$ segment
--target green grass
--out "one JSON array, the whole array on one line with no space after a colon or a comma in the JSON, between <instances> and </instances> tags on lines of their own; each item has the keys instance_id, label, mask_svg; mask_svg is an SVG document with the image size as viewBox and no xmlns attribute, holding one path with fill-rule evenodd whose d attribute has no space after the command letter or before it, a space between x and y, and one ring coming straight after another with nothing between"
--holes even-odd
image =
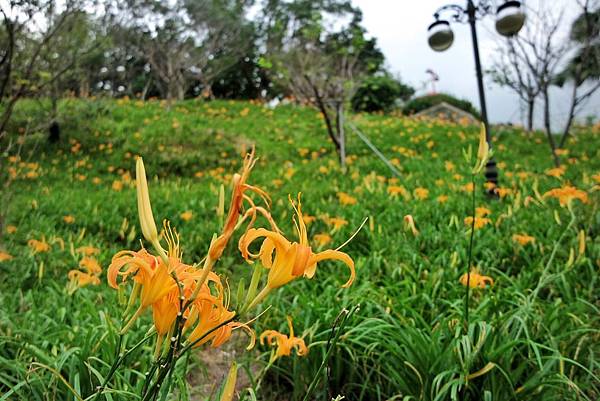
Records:
<instances>
[{"instance_id":1,"label":"green grass","mask_svg":"<svg viewBox=\"0 0 600 401\"><path fill-rule=\"evenodd\" d=\"M2 233L0 248L15 258L0 263L0 400L76 400L59 375L84 399L93 393L113 362L124 294L109 288L103 274L100 285L81 288L70 295L66 289L68 271L77 267L80 257L74 249L89 244L101 249L98 259L105 270L118 250L140 248L134 186L123 175L134 177L135 155L144 156L156 220L169 219L181 235L185 261L199 262L220 222L216 215L219 188L241 167L241 153L255 144L259 160L249 181L267 190L273 199L272 214L288 237L293 237L292 212L286 197L302 192L303 210L317 219L309 225L309 237L319 233L331 234L333 248L345 241L367 216L370 223L343 249L355 259L358 279L348 290L340 288L347 278L347 268L334 262L321 264L313 280L295 280L266 299L272 307L253 325L258 333L267 328L286 330L286 315L293 316L295 329L311 347L307 357L281 358L270 368L256 397L260 400L302 400L326 352L332 325L341 310L360 304L339 338L311 399L328 400L340 394L351 400L596 400L600 395L598 351L600 342L598 272L600 268L600 225L598 185L591 177L600 172L600 132L583 128L568 145L564 174L560 179L545 174L553 165L542 133L527 136L518 129L494 130L494 156L500 164L501 186L513 192L502 200L490 200L477 190L477 205L492 209L492 223L475 232L474 264L496 281L493 287L471 290L469 330L462 329L464 288L458 281L466 269L469 236L463 219L470 215L470 194L462 188L470 182L470 165L463 159L463 150L477 146L478 128L390 116L358 115L350 117L403 173L397 180L355 135L348 133L349 170L343 175L316 111L287 105L274 110L246 102L185 102L176 104L69 100L62 101L63 137L59 144L49 145L41 133L29 135L2 156L0 178L5 183L13 166L18 176L5 187L4 226L16 225L16 233ZM135 399L151 361L152 345L144 345L132 355L111 382L113 400ZM526 201L538 186L539 194L568 183L588 192L588 204L573 203L573 216L553 198L541 203ZM232 294L243 276L247 283L252 271L231 244L216 271L231 276ZM39 105L24 101L17 111L9 137L16 138L19 127L35 126ZM268 362L268 348L261 346L239 358L254 377ZM149 314L124 338L130 346L140 340L150 325ZM203 382L202 363L193 358L187 366L189 383ZM26 242L44 236L52 245L50 252L33 254ZM22 161L39 163L37 178L27 178L28 166L11 162L9 156L19 153ZM517 232L535 236L535 245L519 246L511 238ZM342 217L349 223L334 233L322 217ZM186 373L181 365L177 380L179 398L195 388L185 388ZM416 238L404 227L403 216L412 215L420 232ZM341 205L336 193L349 193L359 201L354 205ZM403 186L409 195L392 197L387 190L390 184ZM418 186L429 189L428 199L419 200L412 193ZM585 232L585 254L579 255L578 232ZM466 380L491 362L494 367L486 373ZM125 183L119 192L111 188L116 180ZM188 222L180 217L185 210L194 214ZM454 163L455 171L446 171L446 161ZM68 214L76 220L69 225L62 218ZM441 194L449 197L445 204L436 200Z\"/></svg>"}]
</instances>

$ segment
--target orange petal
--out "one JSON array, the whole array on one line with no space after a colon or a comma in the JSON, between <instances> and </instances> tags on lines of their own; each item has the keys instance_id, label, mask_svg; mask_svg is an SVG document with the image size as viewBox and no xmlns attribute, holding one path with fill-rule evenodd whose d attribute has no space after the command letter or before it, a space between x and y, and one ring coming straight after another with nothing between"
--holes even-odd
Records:
<instances>
[{"instance_id":1,"label":"orange petal","mask_svg":"<svg viewBox=\"0 0 600 401\"><path fill-rule=\"evenodd\" d=\"M328 260L338 260L343 262L349 267L350 271L350 277L346 283L342 287L346 288L352 284L355 278L355 269L353 260L346 253L334 250L327 250L314 255L309 261L308 265L312 267L312 266L321 261ZM314 272L308 271L307 274L314 274Z\"/></svg>"},{"instance_id":2,"label":"orange petal","mask_svg":"<svg viewBox=\"0 0 600 401\"><path fill-rule=\"evenodd\" d=\"M275 248L275 245L271 239L266 238L261 246L259 253L261 262L264 267L268 269L271 268L273 259L273 252Z\"/></svg>"},{"instance_id":3,"label":"orange petal","mask_svg":"<svg viewBox=\"0 0 600 401\"><path fill-rule=\"evenodd\" d=\"M251 228L248 232L241 237L239 242L238 247L243 256L247 261L251 257L256 258L260 255L254 255L249 252L248 248L252 242L258 238L264 237L270 239L278 250L280 249L284 250L290 245L288 241L281 234L261 228L257 229Z\"/></svg>"}]
</instances>

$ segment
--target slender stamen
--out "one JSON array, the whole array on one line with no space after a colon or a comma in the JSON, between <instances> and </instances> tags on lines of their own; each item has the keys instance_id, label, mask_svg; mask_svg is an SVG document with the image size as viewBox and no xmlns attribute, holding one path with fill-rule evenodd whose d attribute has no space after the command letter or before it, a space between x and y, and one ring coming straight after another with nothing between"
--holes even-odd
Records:
<instances>
[{"instance_id":1,"label":"slender stamen","mask_svg":"<svg viewBox=\"0 0 600 401\"><path fill-rule=\"evenodd\" d=\"M345 241L342 245L339 246L334 250L338 251L341 249L351 241L352 241L355 236L359 233L369 219L369 217L366 217L363 221L359 227L349 239Z\"/></svg>"}]
</instances>

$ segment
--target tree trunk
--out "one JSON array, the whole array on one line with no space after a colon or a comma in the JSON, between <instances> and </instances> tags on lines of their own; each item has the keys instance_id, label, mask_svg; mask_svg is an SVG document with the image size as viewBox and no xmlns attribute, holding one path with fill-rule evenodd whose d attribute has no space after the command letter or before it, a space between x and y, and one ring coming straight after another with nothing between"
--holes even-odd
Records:
<instances>
[{"instance_id":1,"label":"tree trunk","mask_svg":"<svg viewBox=\"0 0 600 401\"><path fill-rule=\"evenodd\" d=\"M141 95L141 99L145 101L152 82L152 77L150 76L146 82L146 84L145 84Z\"/></svg>"},{"instance_id":2,"label":"tree trunk","mask_svg":"<svg viewBox=\"0 0 600 401\"><path fill-rule=\"evenodd\" d=\"M172 82L167 82L167 89L166 98L170 103L174 97L174 86Z\"/></svg>"},{"instance_id":3,"label":"tree trunk","mask_svg":"<svg viewBox=\"0 0 600 401\"><path fill-rule=\"evenodd\" d=\"M314 98L314 102L324 118L328 134L334 145L337 153L340 154L340 143L337 137L332 124L330 117L328 113L327 108L316 86L312 82L308 75L304 75L304 78L313 92Z\"/></svg>"},{"instance_id":4,"label":"tree trunk","mask_svg":"<svg viewBox=\"0 0 600 401\"><path fill-rule=\"evenodd\" d=\"M344 124L343 107L343 103L341 102L336 105L336 113L337 117L336 122L337 132L337 136L339 139L340 148L339 149L340 162L343 172L347 171L346 170L346 156L345 137Z\"/></svg>"},{"instance_id":5,"label":"tree trunk","mask_svg":"<svg viewBox=\"0 0 600 401\"><path fill-rule=\"evenodd\" d=\"M181 101L184 100L185 96L185 85L184 80L178 80L177 83L177 100Z\"/></svg>"},{"instance_id":6,"label":"tree trunk","mask_svg":"<svg viewBox=\"0 0 600 401\"><path fill-rule=\"evenodd\" d=\"M59 98L58 89L58 84L56 80L52 85L51 94L51 114L50 119L51 123L49 127L49 134L48 139L50 143L56 143L60 141L60 128L59 124L57 120L58 112L58 96Z\"/></svg>"},{"instance_id":7,"label":"tree trunk","mask_svg":"<svg viewBox=\"0 0 600 401\"><path fill-rule=\"evenodd\" d=\"M546 86L543 91L544 105L544 124L548 141L549 146L550 146L553 159L554 163L556 167L560 166L560 161L556 152L556 147L553 136L551 131L550 108L550 102L548 90L548 87Z\"/></svg>"},{"instance_id":8,"label":"tree trunk","mask_svg":"<svg viewBox=\"0 0 600 401\"><path fill-rule=\"evenodd\" d=\"M533 131L533 120L534 116L535 100L534 98L529 98L527 102L527 130L530 135Z\"/></svg>"},{"instance_id":9,"label":"tree trunk","mask_svg":"<svg viewBox=\"0 0 600 401\"><path fill-rule=\"evenodd\" d=\"M2 115L0 118L0 137L5 130L12 115L15 105L20 98L20 94L14 94L9 100L4 107Z\"/></svg>"},{"instance_id":10,"label":"tree trunk","mask_svg":"<svg viewBox=\"0 0 600 401\"><path fill-rule=\"evenodd\" d=\"M201 97L206 100L214 100L215 98L214 94L212 90L212 86L210 83L201 81L202 83L203 88L201 93Z\"/></svg>"},{"instance_id":11,"label":"tree trunk","mask_svg":"<svg viewBox=\"0 0 600 401\"><path fill-rule=\"evenodd\" d=\"M563 131L560 142L559 147L563 148L570 133L570 130L575 116L575 112L577 104L577 83L573 81L573 89L572 94L571 105L569 111L567 122Z\"/></svg>"},{"instance_id":12,"label":"tree trunk","mask_svg":"<svg viewBox=\"0 0 600 401\"><path fill-rule=\"evenodd\" d=\"M89 80L87 76L83 76L80 81L79 94L79 96L83 98L87 98L89 97L90 89L90 85Z\"/></svg>"}]
</instances>

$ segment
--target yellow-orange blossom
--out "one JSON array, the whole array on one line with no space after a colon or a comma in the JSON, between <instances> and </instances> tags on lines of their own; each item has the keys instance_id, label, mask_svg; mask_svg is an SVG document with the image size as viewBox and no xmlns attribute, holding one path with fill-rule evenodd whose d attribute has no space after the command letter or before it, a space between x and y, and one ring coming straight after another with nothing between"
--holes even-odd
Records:
<instances>
[{"instance_id":1,"label":"yellow-orange blossom","mask_svg":"<svg viewBox=\"0 0 600 401\"><path fill-rule=\"evenodd\" d=\"M294 332L291 317L287 317L290 334L289 336L274 330L265 330L260 336L260 341L263 345L265 338L268 345L272 345L274 339L276 341L277 347L274 359L276 359L282 356L289 356L293 348L296 348L297 356L303 356L307 354L308 350L303 339L294 336Z\"/></svg>"},{"instance_id":2,"label":"yellow-orange blossom","mask_svg":"<svg viewBox=\"0 0 600 401\"><path fill-rule=\"evenodd\" d=\"M350 270L350 277L343 287L349 287L355 279L355 269L353 260L346 253L335 250L327 250L314 254L308 242L306 226L303 218L299 193L297 205L289 198L297 217L294 221L299 242L291 242L278 232L267 230L263 228L256 229L252 228L248 230L246 234L241 237L239 243L239 248L244 258L252 264L252 258L259 258L263 266L269 270L267 284L250 306L254 306L264 298L271 290L280 287L301 276L312 278L316 271L317 263L326 260L338 260L344 262ZM264 238L258 254L252 254L248 249L251 243L259 238Z\"/></svg>"}]
</instances>

